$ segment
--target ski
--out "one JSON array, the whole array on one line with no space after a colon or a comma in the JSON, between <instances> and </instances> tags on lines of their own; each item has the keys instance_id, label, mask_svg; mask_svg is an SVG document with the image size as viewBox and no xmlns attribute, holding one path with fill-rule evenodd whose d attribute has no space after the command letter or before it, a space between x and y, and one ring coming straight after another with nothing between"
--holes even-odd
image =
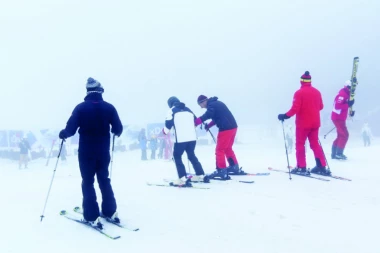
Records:
<instances>
[{"instance_id":1,"label":"ski","mask_svg":"<svg viewBox=\"0 0 380 253\"><path fill-rule=\"evenodd\" d=\"M219 182L235 182L242 183L246 183L250 184L255 182L254 181L248 180L235 180L231 179L227 180L223 180L219 178L211 178L208 180L212 181L210 180L215 180ZM204 184L207 182L191 181L191 183L200 184ZM164 179L165 182L170 182L173 180L168 179ZM189 177L191 178L191 173ZM208 181L207 183L209 183Z\"/></svg>"},{"instance_id":2,"label":"ski","mask_svg":"<svg viewBox=\"0 0 380 253\"><path fill-rule=\"evenodd\" d=\"M132 231L139 231L139 228L132 227L128 225L122 223L118 223L105 216L101 213L100 216L102 218L107 222L117 226L121 228L123 228ZM77 206L73 209L76 213L84 215L83 214L83 209L78 206Z\"/></svg>"},{"instance_id":3,"label":"ski","mask_svg":"<svg viewBox=\"0 0 380 253\"><path fill-rule=\"evenodd\" d=\"M330 180L325 178L319 177L317 177L310 175L295 174L291 173L291 175L295 175L305 177L314 179L322 181L330 181ZM267 168L272 171L287 173L288 174L289 172L285 170L274 169L270 167Z\"/></svg>"},{"instance_id":4,"label":"ski","mask_svg":"<svg viewBox=\"0 0 380 253\"><path fill-rule=\"evenodd\" d=\"M192 187L184 187L173 185L169 183L157 183L147 182L147 185L150 186L168 187L171 187L183 189L211 189L208 187L206 187L198 185L192 185Z\"/></svg>"},{"instance_id":5,"label":"ski","mask_svg":"<svg viewBox=\"0 0 380 253\"><path fill-rule=\"evenodd\" d=\"M245 173L237 174L229 174L229 176L268 176L271 174L269 173L249 173L243 172ZM195 174L189 173L187 173L187 176L195 176Z\"/></svg>"},{"instance_id":6,"label":"ski","mask_svg":"<svg viewBox=\"0 0 380 253\"><path fill-rule=\"evenodd\" d=\"M241 174L230 174L228 175L235 176L268 176L271 174L269 173L247 173L245 172Z\"/></svg>"},{"instance_id":7,"label":"ski","mask_svg":"<svg viewBox=\"0 0 380 253\"><path fill-rule=\"evenodd\" d=\"M350 101L354 100L356 87L358 84L357 78L356 76L358 68L359 61L359 57L354 57L353 62L353 66L351 78L351 82L350 97ZM350 117L353 117L355 113L355 110L354 112L351 105L349 108L349 113Z\"/></svg>"},{"instance_id":8,"label":"ski","mask_svg":"<svg viewBox=\"0 0 380 253\"><path fill-rule=\"evenodd\" d=\"M241 169L243 168L241 166L240 169L241 173L237 174L231 173L229 173L229 175L234 176L267 176L271 174L269 173L251 173L245 172Z\"/></svg>"},{"instance_id":9,"label":"ski","mask_svg":"<svg viewBox=\"0 0 380 253\"><path fill-rule=\"evenodd\" d=\"M69 214L66 210L62 210L60 213L60 215L68 219L69 220L82 224L88 227L93 229L93 230L97 231L101 234L107 237L108 238L115 240L120 238L122 236L113 236L107 233L103 227L103 229L99 229L101 228L91 226L91 225L84 221Z\"/></svg>"},{"instance_id":10,"label":"ski","mask_svg":"<svg viewBox=\"0 0 380 253\"><path fill-rule=\"evenodd\" d=\"M344 177L333 175L324 175L316 173L311 173L313 174L322 176L326 177L330 177L336 179L346 181L351 181L353 180Z\"/></svg>"},{"instance_id":11,"label":"ski","mask_svg":"<svg viewBox=\"0 0 380 253\"><path fill-rule=\"evenodd\" d=\"M326 175L310 172L313 174L325 177L329 177L340 180L349 181L353 181L350 179L339 176L333 175ZM295 167L291 166L290 165L290 169L292 169Z\"/></svg>"},{"instance_id":12,"label":"ski","mask_svg":"<svg viewBox=\"0 0 380 253\"><path fill-rule=\"evenodd\" d=\"M223 180L219 178L210 178L210 180L214 180L222 182L228 182L226 183L231 182L246 183L250 184L254 183L254 181L240 180L229 179L227 180Z\"/></svg>"}]
</instances>

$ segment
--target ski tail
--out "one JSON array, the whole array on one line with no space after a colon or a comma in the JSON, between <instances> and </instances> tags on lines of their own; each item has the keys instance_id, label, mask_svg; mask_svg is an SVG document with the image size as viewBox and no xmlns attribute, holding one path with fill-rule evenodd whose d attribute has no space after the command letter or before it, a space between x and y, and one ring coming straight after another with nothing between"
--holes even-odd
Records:
<instances>
[{"instance_id":1,"label":"ski tail","mask_svg":"<svg viewBox=\"0 0 380 253\"><path fill-rule=\"evenodd\" d=\"M359 57L355 57L353 60L353 66L351 78L351 82L350 97L350 101L354 100L355 95L356 87L358 83L356 75L357 75L358 66L359 62ZM349 114L351 117L354 116L354 111L351 105L349 108Z\"/></svg>"},{"instance_id":2,"label":"ski tail","mask_svg":"<svg viewBox=\"0 0 380 253\"><path fill-rule=\"evenodd\" d=\"M107 222L117 226L121 228L123 228L132 231L139 231L139 228L128 225L121 223L116 222L111 219L107 217L102 214L100 216ZM83 209L78 206L77 206L73 209L75 213L82 214L83 214Z\"/></svg>"},{"instance_id":3,"label":"ski tail","mask_svg":"<svg viewBox=\"0 0 380 253\"><path fill-rule=\"evenodd\" d=\"M93 229L94 230L105 236L110 239L115 240L120 238L122 236L113 236L106 232L104 228L102 229L101 229L98 227L94 227L90 225L86 222L81 219L77 218L72 215L69 214L66 210L62 210L60 213L60 215L66 218L71 221L79 223Z\"/></svg>"}]
</instances>

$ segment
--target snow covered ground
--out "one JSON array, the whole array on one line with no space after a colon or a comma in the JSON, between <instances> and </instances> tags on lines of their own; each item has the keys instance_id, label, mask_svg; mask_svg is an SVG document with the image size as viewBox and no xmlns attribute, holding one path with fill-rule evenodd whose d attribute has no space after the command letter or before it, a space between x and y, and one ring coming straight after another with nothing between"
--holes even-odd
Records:
<instances>
[{"instance_id":1,"label":"snow covered ground","mask_svg":"<svg viewBox=\"0 0 380 253\"><path fill-rule=\"evenodd\" d=\"M121 235L120 239L113 241L82 225L71 222L59 215L61 209L71 210L75 205L81 205L81 181L76 157L69 157L66 165L59 162L43 222L40 218L56 160L52 159L46 168L45 160L33 161L27 170L19 170L16 162L0 160L1 223L3 228L0 232L0 252L40 252L66 253L71 252L198 252L269 252L273 253L330 252L354 253L361 252L380 252L380 247L377 241L380 227L380 190L379 183L380 145L376 143L365 149L359 140L350 140L346 154L350 160L345 162L328 160L334 174L350 178L352 182L336 180L325 182L296 176L290 181L287 174L272 172L270 176L248 177L256 183L250 184L216 182L209 184L210 190L172 188L147 186L146 181L160 182L161 178L176 178L176 171L173 163L161 160L141 162L139 151L115 153L114 157L112 182L118 204L119 217L139 227L141 231L133 232L108 226L112 231ZM256 143L235 145L235 151L240 162L246 172L268 172L266 167L286 168L286 160L282 139L275 138L273 142L260 146ZM207 173L214 170L214 145L197 147L196 152ZM330 140L321 140L326 152L329 157ZM315 166L310 150L307 154L310 167ZM295 165L294 154L290 154L291 165Z\"/></svg>"}]
</instances>

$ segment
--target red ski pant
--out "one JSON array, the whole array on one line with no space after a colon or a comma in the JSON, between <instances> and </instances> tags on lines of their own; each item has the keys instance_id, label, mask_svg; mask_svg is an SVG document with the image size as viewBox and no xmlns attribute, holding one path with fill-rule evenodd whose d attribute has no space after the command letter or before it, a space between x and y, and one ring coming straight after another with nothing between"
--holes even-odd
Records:
<instances>
[{"instance_id":1,"label":"red ski pant","mask_svg":"<svg viewBox=\"0 0 380 253\"><path fill-rule=\"evenodd\" d=\"M322 166L326 166L326 162L324 156L322 148L319 143L319 138L318 136L319 132L319 128L303 128L297 127L296 130L296 152L297 166L300 168L306 168L306 162L305 145L306 139L308 139L310 144L310 148L313 150L314 156L315 158L319 158L320 161Z\"/></svg>"},{"instance_id":2,"label":"red ski pant","mask_svg":"<svg viewBox=\"0 0 380 253\"><path fill-rule=\"evenodd\" d=\"M217 168L222 169L227 167L226 164L226 157L227 159L231 158L234 162L236 164L238 164L235 154L232 148L236 134L237 130L237 128L233 129L219 132L217 137L217 141L215 153L216 157L216 164Z\"/></svg>"},{"instance_id":3,"label":"red ski pant","mask_svg":"<svg viewBox=\"0 0 380 253\"><path fill-rule=\"evenodd\" d=\"M349 136L349 134L346 125L346 121L344 120L333 120L333 122L336 128L337 132L337 138L334 140L333 145L341 149L344 149L348 140Z\"/></svg>"}]
</instances>

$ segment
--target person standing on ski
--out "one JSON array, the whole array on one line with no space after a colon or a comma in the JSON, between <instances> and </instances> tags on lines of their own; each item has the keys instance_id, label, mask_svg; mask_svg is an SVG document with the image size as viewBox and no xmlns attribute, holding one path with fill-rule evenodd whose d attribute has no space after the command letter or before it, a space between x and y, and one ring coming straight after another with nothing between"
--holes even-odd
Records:
<instances>
[{"instance_id":1,"label":"person standing on ski","mask_svg":"<svg viewBox=\"0 0 380 253\"><path fill-rule=\"evenodd\" d=\"M167 102L170 109L167 114L163 131L164 135L168 135L171 129L174 128L175 139L173 155L174 161L176 166L179 179L174 181L172 185L186 187L191 187L191 181L196 182L196 181L209 182L208 178L206 178L201 164L195 154L196 140L197 139L194 121L196 117L190 109L176 97L172 96L168 100ZM186 151L188 159L191 163L195 171L196 175L189 178L187 178L186 170L182 160L182 155Z\"/></svg>"},{"instance_id":2,"label":"person standing on ski","mask_svg":"<svg viewBox=\"0 0 380 253\"><path fill-rule=\"evenodd\" d=\"M238 127L235 119L232 113L224 103L218 100L218 97L214 97L208 98L204 95L200 95L197 100L197 101L201 108L207 108L206 112L200 117L195 120L196 127L201 124L205 124L206 132L215 125L219 128L217 139L215 154L216 154L216 171L208 176L211 178L219 178L223 180L228 180L229 178L228 174L236 175L245 174L239 166L238 161L232 147L233 146ZM207 124L204 123L209 119L213 120ZM229 164L229 167L226 166L226 158Z\"/></svg>"},{"instance_id":3,"label":"person standing on ski","mask_svg":"<svg viewBox=\"0 0 380 253\"><path fill-rule=\"evenodd\" d=\"M349 108L353 105L355 100L350 100L351 81L347 80L345 84L344 88L341 89L338 94L335 98L333 108L331 115L331 119L336 128L337 132L337 136L332 145L332 150L331 159L337 159L346 160L347 158L343 153L349 138L349 133L346 124L346 122L348 115ZM355 116L352 113L351 117Z\"/></svg>"},{"instance_id":4,"label":"person standing on ski","mask_svg":"<svg viewBox=\"0 0 380 253\"><path fill-rule=\"evenodd\" d=\"M306 168L306 162L305 143L308 138L310 147L313 151L316 162L316 166L310 172L326 175L330 175L331 173L326 167L326 162L322 148L319 143L320 112L323 108L323 103L321 93L311 85L311 77L309 71L306 71L301 77L300 84L301 82L301 88L295 92L291 109L287 113L278 115L278 119L282 121L296 115L296 154L297 164L296 168L292 169L291 173L295 174L310 175L310 173Z\"/></svg>"},{"instance_id":5,"label":"person standing on ski","mask_svg":"<svg viewBox=\"0 0 380 253\"><path fill-rule=\"evenodd\" d=\"M20 143L19 144L20 152L19 165L19 169L21 169L23 163L25 165L25 169L29 168L28 167L28 162L29 158L28 155L29 151L31 148L29 143L26 137L23 137Z\"/></svg>"},{"instance_id":6,"label":"person standing on ski","mask_svg":"<svg viewBox=\"0 0 380 253\"><path fill-rule=\"evenodd\" d=\"M101 84L90 76L86 83L87 94L83 102L77 105L67 123L66 128L60 131L59 138L64 140L74 135L79 127L79 141L78 156L79 164L82 180L83 206L83 211L84 221L89 223L89 225L103 228L99 219L100 213L96 193L94 187L94 177L97 176L97 180L101 191L102 197L101 211L103 215L117 223L121 223L117 213L117 206L110 180L108 168L110 161L110 125L111 131L114 135L118 136L122 135L123 127L119 117L117 111L113 105L103 100L102 95L104 90Z\"/></svg>"}]
</instances>

